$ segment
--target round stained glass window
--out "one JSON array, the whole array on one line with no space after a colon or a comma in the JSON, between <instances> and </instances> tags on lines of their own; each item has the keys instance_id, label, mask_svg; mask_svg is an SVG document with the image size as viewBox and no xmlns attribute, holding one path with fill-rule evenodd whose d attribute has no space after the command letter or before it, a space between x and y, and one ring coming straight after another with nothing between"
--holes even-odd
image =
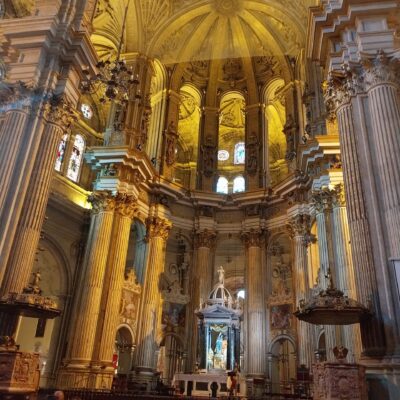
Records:
<instances>
[{"instance_id":1,"label":"round stained glass window","mask_svg":"<svg viewBox=\"0 0 400 400\"><path fill-rule=\"evenodd\" d=\"M225 150L222 150L218 151L218 160L221 161L225 161L229 159L229 152Z\"/></svg>"},{"instance_id":2,"label":"round stained glass window","mask_svg":"<svg viewBox=\"0 0 400 400\"><path fill-rule=\"evenodd\" d=\"M93 116L93 111L90 105L83 103L81 106L81 111L85 119L91 119Z\"/></svg>"}]
</instances>

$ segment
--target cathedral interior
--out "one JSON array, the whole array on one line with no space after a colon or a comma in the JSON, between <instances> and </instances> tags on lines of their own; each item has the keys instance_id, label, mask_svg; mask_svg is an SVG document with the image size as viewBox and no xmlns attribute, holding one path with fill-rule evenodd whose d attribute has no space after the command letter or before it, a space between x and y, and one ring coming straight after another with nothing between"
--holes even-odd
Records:
<instances>
[{"instance_id":1,"label":"cathedral interior","mask_svg":"<svg viewBox=\"0 0 400 400\"><path fill-rule=\"evenodd\" d=\"M237 375L236 395L260 398L266 393L297 393L301 399L400 399L400 0L1 0L0 9L0 392L14 396L43 389L106 391L123 384L126 391L151 392L158 383L185 395L228 394L227 373ZM313 389L301 398L298 381L311 381Z\"/></svg>"}]
</instances>

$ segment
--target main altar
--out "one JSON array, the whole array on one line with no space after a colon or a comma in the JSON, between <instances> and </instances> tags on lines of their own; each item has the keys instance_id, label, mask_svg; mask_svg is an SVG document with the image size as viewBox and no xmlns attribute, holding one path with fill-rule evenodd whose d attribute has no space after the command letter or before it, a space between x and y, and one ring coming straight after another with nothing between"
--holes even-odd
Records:
<instances>
[{"instance_id":1,"label":"main altar","mask_svg":"<svg viewBox=\"0 0 400 400\"><path fill-rule=\"evenodd\" d=\"M219 395L228 394L226 385L228 373L234 371L240 371L240 324L242 316L242 311L239 299L234 300L229 290L225 287L224 270L222 266L218 270L218 281L209 294L207 301L201 304L195 312L198 319L198 354L195 374L176 374L174 378L174 385L186 395L207 396L212 395L213 391Z\"/></svg>"}]
</instances>

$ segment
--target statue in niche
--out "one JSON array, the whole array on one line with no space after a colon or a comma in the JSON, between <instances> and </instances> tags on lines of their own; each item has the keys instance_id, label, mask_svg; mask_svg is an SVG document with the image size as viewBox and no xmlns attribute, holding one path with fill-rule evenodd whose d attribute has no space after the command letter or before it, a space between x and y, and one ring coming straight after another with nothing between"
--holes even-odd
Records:
<instances>
[{"instance_id":1,"label":"statue in niche","mask_svg":"<svg viewBox=\"0 0 400 400\"><path fill-rule=\"evenodd\" d=\"M203 171L205 176L209 177L213 174L214 170L215 146L214 148L213 140L211 135L207 135L205 139L205 144L201 146L201 148L203 156Z\"/></svg>"},{"instance_id":2,"label":"statue in niche","mask_svg":"<svg viewBox=\"0 0 400 400\"><path fill-rule=\"evenodd\" d=\"M256 173L258 165L258 155L259 141L256 133L252 132L249 137L248 139L248 143L246 145L247 154L246 158L247 164L247 171L250 175Z\"/></svg>"},{"instance_id":3,"label":"statue in niche","mask_svg":"<svg viewBox=\"0 0 400 400\"><path fill-rule=\"evenodd\" d=\"M166 161L167 165L173 165L175 162L175 138L170 136L171 137L167 137L166 152Z\"/></svg>"}]
</instances>

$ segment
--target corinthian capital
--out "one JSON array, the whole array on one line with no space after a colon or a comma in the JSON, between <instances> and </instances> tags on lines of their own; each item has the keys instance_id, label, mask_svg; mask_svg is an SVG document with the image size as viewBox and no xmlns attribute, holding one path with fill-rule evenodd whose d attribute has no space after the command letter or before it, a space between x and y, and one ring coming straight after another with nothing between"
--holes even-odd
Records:
<instances>
[{"instance_id":1,"label":"corinthian capital","mask_svg":"<svg viewBox=\"0 0 400 400\"><path fill-rule=\"evenodd\" d=\"M1 111L5 112L11 109L15 109L28 110L32 108L34 96L34 91L22 82L18 82L14 84L10 84L2 82L0 89L0 103Z\"/></svg>"},{"instance_id":2,"label":"corinthian capital","mask_svg":"<svg viewBox=\"0 0 400 400\"><path fill-rule=\"evenodd\" d=\"M72 107L63 97L57 96L53 96L50 100L45 103L43 107L43 116L47 122L61 126L65 129L69 129L73 123L76 119L75 114Z\"/></svg>"},{"instance_id":3,"label":"corinthian capital","mask_svg":"<svg viewBox=\"0 0 400 400\"><path fill-rule=\"evenodd\" d=\"M344 207L346 204L345 196L345 192L343 183L339 183L341 184L336 185L334 189L334 196L333 205L337 207Z\"/></svg>"},{"instance_id":4,"label":"corinthian capital","mask_svg":"<svg viewBox=\"0 0 400 400\"><path fill-rule=\"evenodd\" d=\"M383 50L379 50L375 58L365 58L361 60L361 62L363 69L363 77L366 85L366 89L368 90L379 84L399 84L399 76L400 62L397 58L389 57L386 54Z\"/></svg>"},{"instance_id":5,"label":"corinthian capital","mask_svg":"<svg viewBox=\"0 0 400 400\"><path fill-rule=\"evenodd\" d=\"M127 218L133 219L138 213L138 208L136 199L134 196L128 195L124 193L118 193L115 199L116 199L116 207L115 209L117 213L124 217L129 217Z\"/></svg>"},{"instance_id":6,"label":"corinthian capital","mask_svg":"<svg viewBox=\"0 0 400 400\"><path fill-rule=\"evenodd\" d=\"M92 204L92 212L96 214L96 213L113 211L115 209L116 203L115 197L110 193L112 192L104 191L99 191L92 193L88 198L88 202Z\"/></svg>"},{"instance_id":7,"label":"corinthian capital","mask_svg":"<svg viewBox=\"0 0 400 400\"><path fill-rule=\"evenodd\" d=\"M194 244L195 248L204 247L211 248L215 245L216 237L217 236L216 232L212 230L205 229L202 231L195 232L194 237Z\"/></svg>"},{"instance_id":8,"label":"corinthian capital","mask_svg":"<svg viewBox=\"0 0 400 400\"><path fill-rule=\"evenodd\" d=\"M265 231L257 229L251 229L251 230L243 232L242 231L241 238L242 240L246 247L246 248L253 247L261 247L265 238Z\"/></svg>"},{"instance_id":9,"label":"corinthian capital","mask_svg":"<svg viewBox=\"0 0 400 400\"><path fill-rule=\"evenodd\" d=\"M171 222L165 219L157 217L151 217L147 219L147 238L148 240L152 238L159 237L165 240L167 240L172 224Z\"/></svg>"},{"instance_id":10,"label":"corinthian capital","mask_svg":"<svg viewBox=\"0 0 400 400\"><path fill-rule=\"evenodd\" d=\"M310 220L310 216L306 214L300 214L289 219L287 224L287 228L291 237L303 237L303 244L305 245L309 244L312 240L312 236L310 232L311 225Z\"/></svg>"},{"instance_id":11,"label":"corinthian capital","mask_svg":"<svg viewBox=\"0 0 400 400\"><path fill-rule=\"evenodd\" d=\"M318 213L322 213L322 212L331 210L336 197L336 192L334 189L324 188L322 189L317 191L313 191L311 195L311 201L313 205L317 212Z\"/></svg>"}]
</instances>

